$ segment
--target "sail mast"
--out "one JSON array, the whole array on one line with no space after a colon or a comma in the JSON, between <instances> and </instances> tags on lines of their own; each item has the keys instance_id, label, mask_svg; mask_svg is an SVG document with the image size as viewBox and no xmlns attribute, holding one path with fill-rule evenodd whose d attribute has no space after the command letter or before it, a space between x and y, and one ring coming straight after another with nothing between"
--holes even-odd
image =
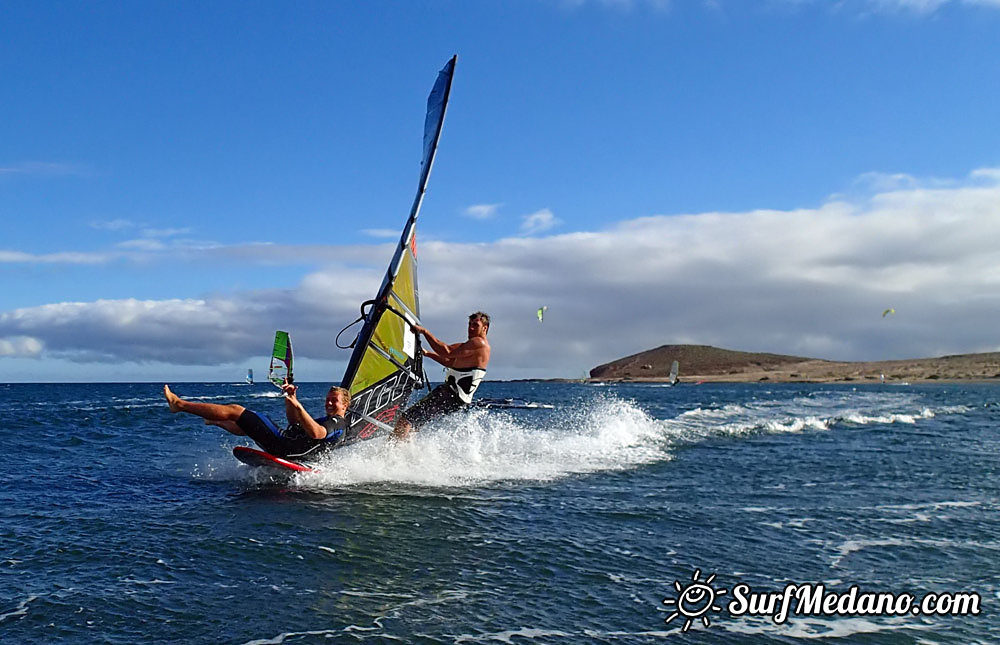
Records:
<instances>
[{"instance_id":1,"label":"sail mast","mask_svg":"<svg viewBox=\"0 0 1000 645\"><path fill-rule=\"evenodd\" d=\"M353 344L353 349L341 385L351 393L352 400L347 412L348 425L343 442L350 443L373 436L377 431L390 429L415 387L419 387L423 379L422 354L419 341L410 328L420 323L419 293L417 287L417 271L415 225L422 203L435 157L449 98L457 55L451 58L438 75L427 101L423 141L423 153L417 190L400 238L381 285L374 299L362 305L362 327Z\"/></svg>"},{"instance_id":2,"label":"sail mast","mask_svg":"<svg viewBox=\"0 0 1000 645\"><path fill-rule=\"evenodd\" d=\"M421 207L437 150L449 99L457 56L455 54L440 71L427 101L423 141L423 154L417 191L398 244L373 304L365 316L365 321L357 339L342 382L343 387L350 389L372 337L379 318L387 306L396 315L401 315L406 321L407 325L419 323L419 301L414 297L414 307L407 308L397 299L393 300L403 311L389 304L388 300L405 254L407 250L414 251L412 247L416 221Z\"/></svg>"},{"instance_id":3,"label":"sail mast","mask_svg":"<svg viewBox=\"0 0 1000 645\"><path fill-rule=\"evenodd\" d=\"M386 286L398 272L403 250L410 244L415 229L415 225L425 194L443 126L452 84L457 55L454 55L439 73L437 81L428 98L424 132L424 150L418 187L407 222L402 232L399 244L379 292L380 299L385 296Z\"/></svg>"}]
</instances>

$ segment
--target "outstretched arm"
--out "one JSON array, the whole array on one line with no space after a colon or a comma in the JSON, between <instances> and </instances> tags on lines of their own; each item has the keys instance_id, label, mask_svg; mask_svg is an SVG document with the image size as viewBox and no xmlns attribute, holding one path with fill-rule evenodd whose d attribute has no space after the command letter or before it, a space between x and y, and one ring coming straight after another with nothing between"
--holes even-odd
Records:
<instances>
[{"instance_id":1,"label":"outstretched arm","mask_svg":"<svg viewBox=\"0 0 1000 645\"><path fill-rule=\"evenodd\" d=\"M285 404L286 416L290 424L299 424L311 438L318 440L325 439L327 434L326 428L315 421L308 413L297 398L297 386L290 384L286 384L281 387L285 395Z\"/></svg>"},{"instance_id":2,"label":"outstretched arm","mask_svg":"<svg viewBox=\"0 0 1000 645\"><path fill-rule=\"evenodd\" d=\"M422 334L427 340L432 350L431 352L426 352L425 355L430 357L439 362L446 365L439 357L447 358L456 349L462 345L462 343L458 343L451 345L446 344L438 339L425 328L416 324L411 330L419 337Z\"/></svg>"},{"instance_id":3,"label":"outstretched arm","mask_svg":"<svg viewBox=\"0 0 1000 645\"><path fill-rule=\"evenodd\" d=\"M428 351L423 355L438 362L446 367L455 368L485 367L489 360L490 348L483 338L472 338L465 342L451 346L446 354Z\"/></svg>"}]
</instances>

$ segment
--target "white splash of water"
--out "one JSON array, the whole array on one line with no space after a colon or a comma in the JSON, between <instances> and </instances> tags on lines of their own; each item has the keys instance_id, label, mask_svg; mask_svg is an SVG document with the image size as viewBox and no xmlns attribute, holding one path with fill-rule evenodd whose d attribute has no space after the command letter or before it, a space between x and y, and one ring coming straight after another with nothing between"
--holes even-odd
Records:
<instances>
[{"instance_id":1,"label":"white splash of water","mask_svg":"<svg viewBox=\"0 0 1000 645\"><path fill-rule=\"evenodd\" d=\"M9 618L20 618L24 616L28 613L28 605L37 599L38 597L34 595L31 595L20 601L16 608L6 613L0 614L0 622L2 622Z\"/></svg>"},{"instance_id":2,"label":"white splash of water","mask_svg":"<svg viewBox=\"0 0 1000 645\"><path fill-rule=\"evenodd\" d=\"M821 392L814 395L785 400L758 399L740 404L728 404L717 407L701 407L686 411L676 418L664 422L671 432L684 439L693 440L715 435L740 436L758 432L775 433L791 433L809 430L828 430L838 424L847 423L855 425L884 424L903 424L912 425L940 414L960 413L966 411L960 405L941 409L936 412L920 405L916 395L852 392ZM911 408L912 412L900 409Z\"/></svg>"},{"instance_id":3,"label":"white splash of water","mask_svg":"<svg viewBox=\"0 0 1000 645\"><path fill-rule=\"evenodd\" d=\"M775 625L770 619L760 618L746 618L739 622L727 622L717 624L722 629L731 633L746 635L749 640L773 635L788 639L843 639L852 640L851 637L867 634L876 634L882 632L895 632L902 629L913 630L929 630L929 626L920 624L906 618L893 617L880 619L871 619L862 617L836 618L824 619L811 616L807 618L794 618L782 625Z\"/></svg>"},{"instance_id":4,"label":"white splash of water","mask_svg":"<svg viewBox=\"0 0 1000 645\"><path fill-rule=\"evenodd\" d=\"M276 389L274 389L261 392L256 392L249 395L250 398L283 398L284 396L283 392Z\"/></svg>"},{"instance_id":5,"label":"white splash of water","mask_svg":"<svg viewBox=\"0 0 1000 645\"><path fill-rule=\"evenodd\" d=\"M556 414L534 418L504 410L477 408L433 422L402 443L381 437L334 451L317 464L318 472L286 476L290 482L303 487L327 488L390 482L439 487L461 487L499 481L550 481L581 473L624 470L671 459L673 446L722 436L737 437L760 433L794 433L806 431L826 431L839 424L911 424L934 416L936 412L920 406L912 393L891 395L855 392L827 392L790 399L756 398L747 402L716 405L707 404L666 419L656 420L633 401L622 399L612 393L603 394ZM195 477L210 480L238 478L262 484L276 473L266 469L248 468L222 457L208 460L195 468Z\"/></svg>"},{"instance_id":6,"label":"white splash of water","mask_svg":"<svg viewBox=\"0 0 1000 645\"><path fill-rule=\"evenodd\" d=\"M301 476L300 482L307 485L336 486L378 482L399 482L435 486L464 486L477 483L501 481L547 481L578 473L619 470L670 459L669 442L665 442L662 422L653 419L633 403L613 398L601 398L577 411L552 421L550 425L535 425L498 411L473 410L431 423L402 443L379 438L335 451L319 464L320 472Z\"/></svg>"}]
</instances>

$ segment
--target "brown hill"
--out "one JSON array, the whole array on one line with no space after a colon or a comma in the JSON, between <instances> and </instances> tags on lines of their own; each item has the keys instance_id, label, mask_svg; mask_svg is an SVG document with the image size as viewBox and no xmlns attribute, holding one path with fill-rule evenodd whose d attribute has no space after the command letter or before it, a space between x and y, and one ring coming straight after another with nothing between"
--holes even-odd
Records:
<instances>
[{"instance_id":1,"label":"brown hill","mask_svg":"<svg viewBox=\"0 0 1000 645\"><path fill-rule=\"evenodd\" d=\"M676 359L680 364L681 381L713 381L736 382L761 381L785 382L876 381L888 381L983 380L1000 379L1000 352L957 355L929 358L866 362L842 362L794 356L736 351L701 345L665 345L596 367L589 373L592 380L664 380L668 376L671 362Z\"/></svg>"},{"instance_id":2,"label":"brown hill","mask_svg":"<svg viewBox=\"0 0 1000 645\"><path fill-rule=\"evenodd\" d=\"M628 356L596 367L590 371L590 377L596 379L644 378L666 378L669 374L672 361L676 360L680 363L682 374L719 374L740 373L750 370L766 370L789 364L799 363L813 359L802 357L763 353L753 353L724 349L702 345L663 345L663 346Z\"/></svg>"}]
</instances>

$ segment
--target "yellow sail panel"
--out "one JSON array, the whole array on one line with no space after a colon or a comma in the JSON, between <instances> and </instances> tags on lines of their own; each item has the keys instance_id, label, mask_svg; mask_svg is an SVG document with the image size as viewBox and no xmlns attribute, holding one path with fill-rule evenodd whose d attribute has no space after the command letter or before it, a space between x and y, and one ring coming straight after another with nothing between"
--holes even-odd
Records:
<instances>
[{"instance_id":1,"label":"yellow sail panel","mask_svg":"<svg viewBox=\"0 0 1000 645\"><path fill-rule=\"evenodd\" d=\"M389 376L399 369L394 363L373 347L377 347L390 356L394 356L399 353L402 346L403 329L402 320L393 314L388 312L383 314L376 326L370 342L366 348L358 369L349 389L353 395Z\"/></svg>"},{"instance_id":2,"label":"yellow sail panel","mask_svg":"<svg viewBox=\"0 0 1000 645\"><path fill-rule=\"evenodd\" d=\"M387 355L403 366L413 355L412 346L414 342L406 321L396 313L386 310L381 313L369 343L366 347L358 369L349 389L353 395L381 381L400 368L385 356ZM409 248L402 256L399 270L390 290L404 307L415 315L417 311L417 298L414 285L415 263ZM403 314L408 314L390 299L387 304Z\"/></svg>"},{"instance_id":3,"label":"yellow sail panel","mask_svg":"<svg viewBox=\"0 0 1000 645\"><path fill-rule=\"evenodd\" d=\"M402 351L407 322L394 313L385 312L376 326L371 343L393 358L401 365L405 364L406 357Z\"/></svg>"},{"instance_id":4,"label":"yellow sail panel","mask_svg":"<svg viewBox=\"0 0 1000 645\"><path fill-rule=\"evenodd\" d=\"M365 353L360 363L354 378L348 389L353 396L357 394L366 388L377 383L397 369L392 363L370 348Z\"/></svg>"},{"instance_id":5,"label":"yellow sail panel","mask_svg":"<svg viewBox=\"0 0 1000 645\"><path fill-rule=\"evenodd\" d=\"M403 254L398 272L392 287L392 294L409 310L402 313L410 313L419 319L419 311L415 281L416 269L415 259L409 247Z\"/></svg>"}]
</instances>

